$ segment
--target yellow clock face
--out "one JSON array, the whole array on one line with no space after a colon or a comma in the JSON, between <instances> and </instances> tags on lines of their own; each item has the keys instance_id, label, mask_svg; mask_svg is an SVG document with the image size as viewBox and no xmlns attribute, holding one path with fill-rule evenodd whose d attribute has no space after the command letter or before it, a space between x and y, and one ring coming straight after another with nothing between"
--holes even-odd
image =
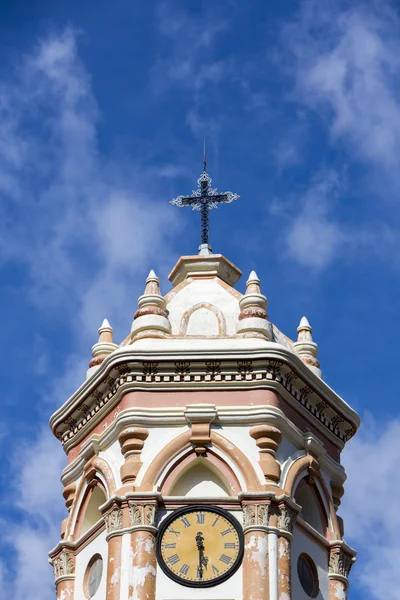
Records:
<instances>
[{"instance_id":1,"label":"yellow clock face","mask_svg":"<svg viewBox=\"0 0 400 600\"><path fill-rule=\"evenodd\" d=\"M221 509L200 506L181 509L174 512L161 525L158 538L157 549L159 564L168 576L182 584L193 587L208 587L221 582L231 575L237 569L240 564L243 552L243 537L242 530L239 524L228 512Z\"/></svg>"}]
</instances>

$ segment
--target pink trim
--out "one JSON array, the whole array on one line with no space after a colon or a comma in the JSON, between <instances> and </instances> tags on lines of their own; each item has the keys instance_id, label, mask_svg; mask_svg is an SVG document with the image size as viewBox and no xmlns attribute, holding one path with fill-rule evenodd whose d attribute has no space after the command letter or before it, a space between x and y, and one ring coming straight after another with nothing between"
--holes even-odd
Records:
<instances>
[{"instance_id":1,"label":"pink trim","mask_svg":"<svg viewBox=\"0 0 400 600\"><path fill-rule=\"evenodd\" d=\"M187 466L196 461L198 457L193 449L190 449L187 454L179 459L171 468L162 482L160 488L161 493L168 496L176 483ZM207 450L207 454L203 460L207 460L215 466L218 471L220 471L224 478L230 486L231 495L238 495L242 490L239 482L235 474L228 464L210 450Z\"/></svg>"}]
</instances>

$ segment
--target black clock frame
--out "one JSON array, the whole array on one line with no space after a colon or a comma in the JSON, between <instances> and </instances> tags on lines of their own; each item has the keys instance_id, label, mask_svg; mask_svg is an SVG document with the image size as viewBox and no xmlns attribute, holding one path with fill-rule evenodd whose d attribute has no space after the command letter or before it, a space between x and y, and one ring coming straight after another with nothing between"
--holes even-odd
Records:
<instances>
[{"instance_id":1,"label":"black clock frame","mask_svg":"<svg viewBox=\"0 0 400 600\"><path fill-rule=\"evenodd\" d=\"M244 551L244 536L242 527L237 519L226 510L221 508L207 505L191 505L180 508L174 511L163 520L158 530L156 542L156 554L158 563L162 570L169 578L178 583L187 587L196 588L203 588L212 587L222 583L231 577L238 569L242 563ZM163 535L170 524L177 518L188 513L196 512L197 511L203 511L221 515L229 521L236 530L239 538L239 551L236 560L228 571L222 575L210 581L188 581L181 578L170 570L163 558L161 551L161 546Z\"/></svg>"}]
</instances>

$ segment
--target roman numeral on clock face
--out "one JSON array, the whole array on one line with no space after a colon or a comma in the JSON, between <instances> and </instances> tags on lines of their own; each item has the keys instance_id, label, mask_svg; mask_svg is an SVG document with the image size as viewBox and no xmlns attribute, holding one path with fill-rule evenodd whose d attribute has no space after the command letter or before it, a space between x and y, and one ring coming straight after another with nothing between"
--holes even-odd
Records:
<instances>
[{"instance_id":1,"label":"roman numeral on clock face","mask_svg":"<svg viewBox=\"0 0 400 600\"><path fill-rule=\"evenodd\" d=\"M180 556L179 558L178 554L174 554L167 559L170 564L173 565L180 561Z\"/></svg>"},{"instance_id":2,"label":"roman numeral on clock face","mask_svg":"<svg viewBox=\"0 0 400 600\"><path fill-rule=\"evenodd\" d=\"M215 526L220 518L220 516L217 516L213 523L212 522L212 527L216 527Z\"/></svg>"},{"instance_id":3,"label":"roman numeral on clock face","mask_svg":"<svg viewBox=\"0 0 400 600\"><path fill-rule=\"evenodd\" d=\"M189 565L185 564L183 565L181 566L183 567L181 567L179 572L184 575L188 575L187 574L189 570Z\"/></svg>"},{"instance_id":4,"label":"roman numeral on clock face","mask_svg":"<svg viewBox=\"0 0 400 600\"><path fill-rule=\"evenodd\" d=\"M180 531L177 531L172 528L171 528L167 530L167 532L175 535L178 536L180 535Z\"/></svg>"},{"instance_id":5,"label":"roman numeral on clock face","mask_svg":"<svg viewBox=\"0 0 400 600\"><path fill-rule=\"evenodd\" d=\"M226 548L230 548L234 549L236 548L236 544L233 542L227 542L229 543L225 543L224 546Z\"/></svg>"},{"instance_id":6,"label":"roman numeral on clock face","mask_svg":"<svg viewBox=\"0 0 400 600\"><path fill-rule=\"evenodd\" d=\"M214 574L217 575L220 573L219 569L213 565L212 564L212 569Z\"/></svg>"},{"instance_id":7,"label":"roman numeral on clock face","mask_svg":"<svg viewBox=\"0 0 400 600\"><path fill-rule=\"evenodd\" d=\"M231 528L225 530L221 532L221 535L224 536L228 534L232 531L233 531L233 530L232 526Z\"/></svg>"},{"instance_id":8,"label":"roman numeral on clock face","mask_svg":"<svg viewBox=\"0 0 400 600\"><path fill-rule=\"evenodd\" d=\"M232 557L230 557L224 554L222 554L219 560L224 563L228 565L229 565L232 560Z\"/></svg>"},{"instance_id":9,"label":"roman numeral on clock face","mask_svg":"<svg viewBox=\"0 0 400 600\"><path fill-rule=\"evenodd\" d=\"M196 515L197 519L197 524L204 524L205 522L205 514L201 513L199 513Z\"/></svg>"},{"instance_id":10,"label":"roman numeral on clock face","mask_svg":"<svg viewBox=\"0 0 400 600\"><path fill-rule=\"evenodd\" d=\"M183 524L184 524L185 528L187 528L191 526L190 522L189 521L186 517L184 517L180 519Z\"/></svg>"},{"instance_id":11,"label":"roman numeral on clock face","mask_svg":"<svg viewBox=\"0 0 400 600\"><path fill-rule=\"evenodd\" d=\"M164 548L169 549L167 548L175 549L176 547L176 543L166 543L165 545L164 543Z\"/></svg>"}]
</instances>

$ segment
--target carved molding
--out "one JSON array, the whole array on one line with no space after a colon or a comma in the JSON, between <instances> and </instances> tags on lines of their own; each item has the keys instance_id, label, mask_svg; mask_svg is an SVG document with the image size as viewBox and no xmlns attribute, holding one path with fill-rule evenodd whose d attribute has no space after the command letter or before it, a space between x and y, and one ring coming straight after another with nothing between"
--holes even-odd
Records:
<instances>
[{"instance_id":1,"label":"carved molding","mask_svg":"<svg viewBox=\"0 0 400 600\"><path fill-rule=\"evenodd\" d=\"M70 551L63 550L60 555L52 560L54 570L54 574L55 580L59 579L59 578L75 574L75 563L73 554Z\"/></svg>"},{"instance_id":2,"label":"carved molding","mask_svg":"<svg viewBox=\"0 0 400 600\"><path fill-rule=\"evenodd\" d=\"M68 448L84 426L91 420L109 403L113 401L121 386L137 383L141 385L162 387L164 389L175 388L177 384L187 386L195 385L225 389L237 386L239 381L250 382L254 385L265 385L266 380L276 381L298 402L336 436L344 443L355 434L355 427L351 422L344 419L333 406L302 382L301 378L296 374L283 361L275 359L255 360L191 361L189 365L186 361L163 362L149 361L138 362L134 365L116 365L113 377L109 375L103 380L97 389L83 398L80 406L53 427L54 432Z\"/></svg>"}]
</instances>

